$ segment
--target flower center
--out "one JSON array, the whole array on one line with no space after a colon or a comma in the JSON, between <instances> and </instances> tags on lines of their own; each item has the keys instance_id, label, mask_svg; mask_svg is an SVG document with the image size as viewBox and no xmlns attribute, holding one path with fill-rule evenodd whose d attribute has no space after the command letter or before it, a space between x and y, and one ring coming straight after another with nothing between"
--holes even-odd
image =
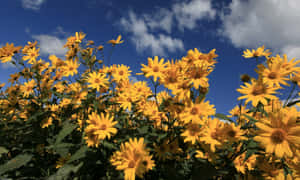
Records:
<instances>
[{"instance_id":1,"label":"flower center","mask_svg":"<svg viewBox=\"0 0 300 180\"><path fill-rule=\"evenodd\" d=\"M199 125L197 124L192 124L189 129L190 130L190 134L191 136L195 136L200 130Z\"/></svg>"},{"instance_id":2,"label":"flower center","mask_svg":"<svg viewBox=\"0 0 300 180\"><path fill-rule=\"evenodd\" d=\"M134 168L135 166L135 162L132 160L131 160L128 165L128 168Z\"/></svg>"},{"instance_id":3,"label":"flower center","mask_svg":"<svg viewBox=\"0 0 300 180\"><path fill-rule=\"evenodd\" d=\"M159 72L159 67L158 66L154 66L153 69L154 72Z\"/></svg>"},{"instance_id":4,"label":"flower center","mask_svg":"<svg viewBox=\"0 0 300 180\"><path fill-rule=\"evenodd\" d=\"M95 81L95 83L100 83L100 79L96 78Z\"/></svg>"},{"instance_id":5,"label":"flower center","mask_svg":"<svg viewBox=\"0 0 300 180\"><path fill-rule=\"evenodd\" d=\"M123 71L119 71L119 75L121 76L125 74L124 73Z\"/></svg>"},{"instance_id":6,"label":"flower center","mask_svg":"<svg viewBox=\"0 0 300 180\"><path fill-rule=\"evenodd\" d=\"M268 76L268 78L272 79L276 79L277 75L277 73L273 72L271 72Z\"/></svg>"},{"instance_id":7,"label":"flower center","mask_svg":"<svg viewBox=\"0 0 300 180\"><path fill-rule=\"evenodd\" d=\"M229 137L235 137L236 133L234 130L229 130L227 133Z\"/></svg>"},{"instance_id":8,"label":"flower center","mask_svg":"<svg viewBox=\"0 0 300 180\"><path fill-rule=\"evenodd\" d=\"M254 57L259 57L259 52L255 51L253 54Z\"/></svg>"},{"instance_id":9,"label":"flower center","mask_svg":"<svg viewBox=\"0 0 300 180\"><path fill-rule=\"evenodd\" d=\"M276 129L278 130L273 131L271 135L271 139L273 143L278 144L282 143L285 139L286 134L284 130L280 129Z\"/></svg>"},{"instance_id":10,"label":"flower center","mask_svg":"<svg viewBox=\"0 0 300 180\"><path fill-rule=\"evenodd\" d=\"M195 107L194 106L191 110L191 114L195 115L198 114L198 109Z\"/></svg>"},{"instance_id":11,"label":"flower center","mask_svg":"<svg viewBox=\"0 0 300 180\"><path fill-rule=\"evenodd\" d=\"M100 130L106 130L107 128L106 124L102 124L104 125L101 125Z\"/></svg>"},{"instance_id":12,"label":"flower center","mask_svg":"<svg viewBox=\"0 0 300 180\"><path fill-rule=\"evenodd\" d=\"M252 92L253 95L256 96L262 94L266 93L265 92L265 90L263 86L258 86L254 87L254 88Z\"/></svg>"}]
</instances>

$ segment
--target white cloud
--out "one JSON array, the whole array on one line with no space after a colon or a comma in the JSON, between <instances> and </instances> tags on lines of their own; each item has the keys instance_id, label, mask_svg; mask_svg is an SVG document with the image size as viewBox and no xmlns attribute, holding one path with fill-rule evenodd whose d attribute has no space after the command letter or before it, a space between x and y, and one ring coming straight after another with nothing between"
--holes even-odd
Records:
<instances>
[{"instance_id":1,"label":"white cloud","mask_svg":"<svg viewBox=\"0 0 300 180\"><path fill-rule=\"evenodd\" d=\"M67 51L67 49L63 47L67 40L68 39L61 39L55 36L49 35L33 35L32 37L37 40L38 40L38 44L40 45L40 53L43 55L47 55L54 54L61 57L65 55Z\"/></svg>"},{"instance_id":2,"label":"white cloud","mask_svg":"<svg viewBox=\"0 0 300 180\"><path fill-rule=\"evenodd\" d=\"M167 9L161 8L154 14L146 14L144 15L144 19L147 25L148 25L150 29L155 30L155 29L162 30L166 31L167 33L171 33L171 29L173 24L173 12L172 12Z\"/></svg>"},{"instance_id":3,"label":"white cloud","mask_svg":"<svg viewBox=\"0 0 300 180\"><path fill-rule=\"evenodd\" d=\"M214 19L216 15L216 10L212 8L211 0L189 0L182 2L177 2L172 4L169 9L165 8L156 8L152 13L137 15L132 11L129 11L128 17L122 17L120 21L121 26L128 32L132 34L131 40L135 45L138 52L150 51L152 55L166 55L167 52L174 52L178 50L184 50L184 45L182 39L171 37L172 27L174 27L182 31L185 29L193 30L193 29L197 28L197 21L204 19Z\"/></svg>"},{"instance_id":4,"label":"white cloud","mask_svg":"<svg viewBox=\"0 0 300 180\"><path fill-rule=\"evenodd\" d=\"M14 66L11 62L7 62L5 63L1 63L2 65L1 64L2 68L7 69L11 68L15 68L15 64Z\"/></svg>"},{"instance_id":5,"label":"white cloud","mask_svg":"<svg viewBox=\"0 0 300 180\"><path fill-rule=\"evenodd\" d=\"M300 32L299 34L300 25L299 21L300 15L300 0L287 0L283 1L279 0L263 0L265 1L257 0L246 1L238 0L233 0L229 6L230 12L228 13L222 13L221 18L223 22L223 25L219 32L224 36L229 38L235 47L250 48L256 48L259 46L264 45L268 48L272 48L281 53L287 53L288 58L300 58Z\"/></svg>"},{"instance_id":6,"label":"white cloud","mask_svg":"<svg viewBox=\"0 0 300 180\"><path fill-rule=\"evenodd\" d=\"M46 0L22 0L22 7L26 9L29 9L37 11L39 10L42 4L46 2Z\"/></svg>"},{"instance_id":7,"label":"white cloud","mask_svg":"<svg viewBox=\"0 0 300 180\"><path fill-rule=\"evenodd\" d=\"M170 36L162 34L155 35L149 31L149 29L144 19L142 18L137 18L134 12L129 12L129 18L121 18L120 22L123 27L127 31L131 33L132 35L131 40L135 45L138 52L143 52L147 50L148 49L150 49L152 54L155 55L165 55L166 52L174 52L177 50L183 50L183 44L182 40L175 38L173 38Z\"/></svg>"},{"instance_id":8,"label":"white cloud","mask_svg":"<svg viewBox=\"0 0 300 180\"><path fill-rule=\"evenodd\" d=\"M176 18L178 22L178 26L181 31L185 28L186 28L191 30L195 28L197 24L197 21L205 18L210 19L214 19L216 15L216 10L212 8L211 1L212 0L193 0L189 2L187 1L183 2L174 4L173 7L173 11Z\"/></svg>"},{"instance_id":9,"label":"white cloud","mask_svg":"<svg viewBox=\"0 0 300 180\"><path fill-rule=\"evenodd\" d=\"M138 81L137 77L136 77L132 75L130 77L129 75L129 80L134 83L138 82Z\"/></svg>"}]
</instances>

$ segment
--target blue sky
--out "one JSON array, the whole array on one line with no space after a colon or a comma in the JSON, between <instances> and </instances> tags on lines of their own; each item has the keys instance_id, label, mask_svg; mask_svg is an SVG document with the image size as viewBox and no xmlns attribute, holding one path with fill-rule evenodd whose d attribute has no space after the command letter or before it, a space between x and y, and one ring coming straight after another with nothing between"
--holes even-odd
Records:
<instances>
[{"instance_id":1,"label":"blue sky","mask_svg":"<svg viewBox=\"0 0 300 180\"><path fill-rule=\"evenodd\" d=\"M0 46L8 42L23 46L29 41L38 40L41 50L41 57L45 59L51 54L63 57L66 51L62 49L67 37L81 31L87 34L86 39L94 40L97 45L104 45L107 53L110 49L106 42L111 39L115 39L120 33L125 42L115 48L112 57L111 62L115 64L124 64L130 66L134 74L140 71L141 63L147 64L147 58L157 55L161 58L170 59L178 59L185 55L189 49L197 48L201 51L206 53L215 48L218 55L216 67L210 76L210 91L207 98L216 106L218 113L227 113L236 104L239 93L235 91L241 84L239 80L240 75L246 73L254 76L255 60L243 59L242 52L247 48L256 48L263 45L275 53L286 53L289 58L300 58L300 0L287 0L283 1L273 0L188 0L154 0L150 1L132 0L47 0L9 0L1 3L0 12L1 21L0 38ZM6 64L0 65L1 74L0 81L5 83L11 73L17 70ZM134 76L139 80L145 80L139 76Z\"/></svg>"}]
</instances>

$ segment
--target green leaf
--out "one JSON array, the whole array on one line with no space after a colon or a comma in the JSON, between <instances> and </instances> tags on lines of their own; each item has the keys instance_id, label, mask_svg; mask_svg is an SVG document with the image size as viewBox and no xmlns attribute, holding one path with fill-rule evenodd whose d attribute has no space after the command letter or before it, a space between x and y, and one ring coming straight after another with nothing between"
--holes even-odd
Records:
<instances>
[{"instance_id":1,"label":"green leaf","mask_svg":"<svg viewBox=\"0 0 300 180\"><path fill-rule=\"evenodd\" d=\"M6 154L10 151L6 149L7 148L1 147L0 148L0 156L1 158L2 154Z\"/></svg>"},{"instance_id":2,"label":"green leaf","mask_svg":"<svg viewBox=\"0 0 300 180\"><path fill-rule=\"evenodd\" d=\"M246 152L245 158L244 161L245 163L246 161L250 156L256 152L256 150L252 149L248 149Z\"/></svg>"},{"instance_id":3,"label":"green leaf","mask_svg":"<svg viewBox=\"0 0 300 180\"><path fill-rule=\"evenodd\" d=\"M218 113L216 113L215 116L216 117L220 119L229 120L227 121L234 122L234 121L229 118L224 114Z\"/></svg>"},{"instance_id":4,"label":"green leaf","mask_svg":"<svg viewBox=\"0 0 300 180\"><path fill-rule=\"evenodd\" d=\"M245 114L243 114L244 116L248 118L250 122L254 123L258 121L259 120L257 120L250 116Z\"/></svg>"},{"instance_id":5,"label":"green leaf","mask_svg":"<svg viewBox=\"0 0 300 180\"><path fill-rule=\"evenodd\" d=\"M138 132L141 134L146 134L148 131L148 126L145 126L141 128L138 128Z\"/></svg>"},{"instance_id":6,"label":"green leaf","mask_svg":"<svg viewBox=\"0 0 300 180\"><path fill-rule=\"evenodd\" d=\"M77 126L78 125L76 125L68 122L64 124L63 128L59 133L56 140L55 144L58 144L59 143L74 130Z\"/></svg>"},{"instance_id":7,"label":"green leaf","mask_svg":"<svg viewBox=\"0 0 300 180\"><path fill-rule=\"evenodd\" d=\"M114 144L106 141L103 141L103 146L108 149L112 150L113 149L117 149Z\"/></svg>"},{"instance_id":8,"label":"green leaf","mask_svg":"<svg viewBox=\"0 0 300 180\"><path fill-rule=\"evenodd\" d=\"M77 150L75 154L73 154L67 162L68 163L70 163L76 160L83 158L88 150L88 147L86 146L81 147L79 150Z\"/></svg>"},{"instance_id":9,"label":"green leaf","mask_svg":"<svg viewBox=\"0 0 300 180\"><path fill-rule=\"evenodd\" d=\"M33 156L34 155L28 154L21 154L12 159L7 162L7 163L0 166L0 175L1 175L9 171L17 169L25 165L30 161Z\"/></svg>"},{"instance_id":10,"label":"green leaf","mask_svg":"<svg viewBox=\"0 0 300 180\"><path fill-rule=\"evenodd\" d=\"M67 164L60 168L59 169L54 175L50 176L47 180L64 180L68 179L69 174L72 172L76 173L81 167L83 164L83 162L80 163L80 164L76 166L72 165L69 165Z\"/></svg>"}]
</instances>

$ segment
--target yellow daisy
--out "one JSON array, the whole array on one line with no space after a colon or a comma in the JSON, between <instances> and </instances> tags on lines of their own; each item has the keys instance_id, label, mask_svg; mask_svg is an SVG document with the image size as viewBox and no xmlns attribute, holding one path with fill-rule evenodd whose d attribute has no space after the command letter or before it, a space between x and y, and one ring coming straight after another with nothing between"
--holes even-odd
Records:
<instances>
[{"instance_id":1,"label":"yellow daisy","mask_svg":"<svg viewBox=\"0 0 300 180\"><path fill-rule=\"evenodd\" d=\"M264 50L264 46L263 46L261 47L260 47L256 50L255 51L253 48L251 52L248 48L247 50L243 52L244 54L242 55L246 58L259 57L263 56L267 57L272 53L268 51L270 50Z\"/></svg>"},{"instance_id":2,"label":"yellow daisy","mask_svg":"<svg viewBox=\"0 0 300 180\"><path fill-rule=\"evenodd\" d=\"M300 129L298 122L297 124L298 112L295 106L290 108L286 107L274 112L270 112L266 118L262 119L262 121L255 124L261 130L257 134L257 136L253 139L261 143L263 147L265 147L267 153L275 153L276 156L281 158L284 157L292 157L296 149L300 148L300 133L299 135Z\"/></svg>"},{"instance_id":3,"label":"yellow daisy","mask_svg":"<svg viewBox=\"0 0 300 180\"><path fill-rule=\"evenodd\" d=\"M113 117L111 117L107 114L104 116L103 112L102 114L101 112L100 116L94 112L92 112L92 114L87 117L89 118L87 121L88 125L85 129L85 131L87 135L84 139L88 140L88 142L87 140L88 146L94 146L98 147L98 145L100 140L104 140L106 138L110 139L111 135L113 135L117 133L117 130L114 126L118 123L115 121L113 121ZM92 138L91 140L89 139ZM92 140L92 144L91 142Z\"/></svg>"},{"instance_id":4,"label":"yellow daisy","mask_svg":"<svg viewBox=\"0 0 300 180\"><path fill-rule=\"evenodd\" d=\"M72 77L73 75L78 73L77 69L80 65L77 61L69 60L65 62L64 66L62 66L63 74L63 75L67 77L71 75Z\"/></svg>"},{"instance_id":5,"label":"yellow daisy","mask_svg":"<svg viewBox=\"0 0 300 180\"><path fill-rule=\"evenodd\" d=\"M278 89L279 88L271 87L270 87L265 83L261 80L256 80L252 79L251 81L251 85L250 83L245 83L245 86L242 86L242 84L240 89L237 89L237 91L243 94L245 94L237 99L239 100L244 99L246 99L245 103L247 104L250 101L252 101L252 105L256 107L260 101L263 105L267 105L268 104L266 98L270 99L271 100L277 99L277 97L273 95L273 94L277 93L274 91Z\"/></svg>"},{"instance_id":6,"label":"yellow daisy","mask_svg":"<svg viewBox=\"0 0 300 180\"><path fill-rule=\"evenodd\" d=\"M157 80L157 78L161 78L163 75L164 70L165 72L165 68L166 64L164 64L164 60L162 57L160 61L158 61L158 56L156 56L155 55L154 60L152 58L148 58L148 66L142 64L143 68L141 69L145 75L146 79L147 78L153 75L155 83Z\"/></svg>"},{"instance_id":7,"label":"yellow daisy","mask_svg":"<svg viewBox=\"0 0 300 180\"><path fill-rule=\"evenodd\" d=\"M106 75L102 73L93 72L88 74L89 77L87 79L88 84L89 82L88 87L90 87L96 89L98 90L96 91L99 91L101 87L106 87L108 83L108 79L104 76Z\"/></svg>"},{"instance_id":8,"label":"yellow daisy","mask_svg":"<svg viewBox=\"0 0 300 180\"><path fill-rule=\"evenodd\" d=\"M29 49L28 49L22 59L25 60L23 61L29 60L28 63L31 64L35 64L36 60L36 59L39 55L39 49L37 49L34 47Z\"/></svg>"}]
</instances>

